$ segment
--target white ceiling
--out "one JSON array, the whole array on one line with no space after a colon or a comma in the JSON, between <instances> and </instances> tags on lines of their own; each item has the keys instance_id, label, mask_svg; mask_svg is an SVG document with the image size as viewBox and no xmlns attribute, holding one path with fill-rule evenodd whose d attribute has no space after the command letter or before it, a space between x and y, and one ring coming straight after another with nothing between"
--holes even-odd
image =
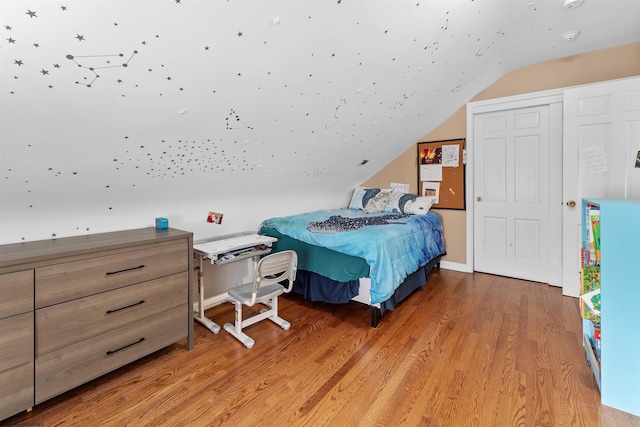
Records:
<instances>
[{"instance_id":1,"label":"white ceiling","mask_svg":"<svg viewBox=\"0 0 640 427\"><path fill-rule=\"evenodd\" d=\"M27 219L44 213L55 223L57 216L71 212L82 221L59 234L94 228L110 216L124 215L126 206L148 206L153 200L199 197L203 182L215 185L217 197L260 194L280 188L291 194L313 191L343 191L361 183L467 103L474 95L511 70L539 62L609 47L640 41L640 0L586 0L580 8L565 10L561 0L270 1L138 0L0 1L0 103L1 241L45 237L26 228ZM561 35L574 30L581 31L575 42L564 42Z\"/></svg>"}]
</instances>

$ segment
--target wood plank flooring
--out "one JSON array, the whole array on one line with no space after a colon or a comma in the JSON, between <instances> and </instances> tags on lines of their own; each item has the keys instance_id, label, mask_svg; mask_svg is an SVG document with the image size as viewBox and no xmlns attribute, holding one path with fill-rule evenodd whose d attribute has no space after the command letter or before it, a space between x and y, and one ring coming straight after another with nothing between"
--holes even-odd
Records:
<instances>
[{"instance_id":1,"label":"wood plank flooring","mask_svg":"<svg viewBox=\"0 0 640 427\"><path fill-rule=\"evenodd\" d=\"M186 352L184 341L176 344L13 417L0 425L83 426L400 426L607 426L640 426L640 418L601 405L599 393L583 353L577 299L563 297L560 289L536 283L477 273L471 274L435 269L427 285L382 318L377 329L370 328L370 308L354 302L343 305L312 303L292 294L281 299L281 315L293 324L288 332L266 320L245 330L257 343L249 350L223 330L217 336L196 323L196 349ZM233 306L225 304L208 310L206 314L221 324L233 321Z\"/></svg>"}]
</instances>

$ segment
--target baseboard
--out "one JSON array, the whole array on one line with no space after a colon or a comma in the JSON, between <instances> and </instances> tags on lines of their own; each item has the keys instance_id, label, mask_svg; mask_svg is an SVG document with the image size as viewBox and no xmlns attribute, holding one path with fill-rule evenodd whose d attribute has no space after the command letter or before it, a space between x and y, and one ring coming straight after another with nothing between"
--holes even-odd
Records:
<instances>
[{"instance_id":1,"label":"baseboard","mask_svg":"<svg viewBox=\"0 0 640 427\"><path fill-rule=\"evenodd\" d=\"M440 264L440 268L444 269L470 273L474 271L473 270L472 267L465 264L453 262L445 261L441 261Z\"/></svg>"}]
</instances>

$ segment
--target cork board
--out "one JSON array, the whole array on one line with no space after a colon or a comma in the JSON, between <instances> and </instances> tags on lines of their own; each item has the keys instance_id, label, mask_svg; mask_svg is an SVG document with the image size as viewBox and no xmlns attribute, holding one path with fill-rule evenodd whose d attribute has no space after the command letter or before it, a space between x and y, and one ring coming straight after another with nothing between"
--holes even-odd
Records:
<instances>
[{"instance_id":1,"label":"cork board","mask_svg":"<svg viewBox=\"0 0 640 427\"><path fill-rule=\"evenodd\" d=\"M432 207L438 209L465 209L465 169L463 158L465 139L450 140L418 143L418 178L420 195L431 195L437 197L437 201Z\"/></svg>"}]
</instances>

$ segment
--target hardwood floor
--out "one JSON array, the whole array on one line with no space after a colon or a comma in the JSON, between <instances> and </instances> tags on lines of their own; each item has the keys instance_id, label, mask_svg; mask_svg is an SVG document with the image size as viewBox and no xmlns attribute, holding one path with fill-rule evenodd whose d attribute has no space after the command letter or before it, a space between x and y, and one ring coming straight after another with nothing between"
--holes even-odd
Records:
<instances>
[{"instance_id":1,"label":"hardwood floor","mask_svg":"<svg viewBox=\"0 0 640 427\"><path fill-rule=\"evenodd\" d=\"M297 426L301 425L368 426L640 426L640 419L599 404L600 395L583 353L577 299L563 297L560 289L541 284L476 273L471 274L435 269L427 285L382 318L377 329L370 328L370 309L355 302L343 305L312 303L293 295L281 299L281 315L293 324L288 332L267 321L249 327L246 332L257 341L253 349L247 349L223 330L217 336L196 323L196 349L186 352L183 341L169 347L5 421L0 425L83 426L219 426ZM206 312L220 324L233 321L233 307L225 303Z\"/></svg>"}]
</instances>

